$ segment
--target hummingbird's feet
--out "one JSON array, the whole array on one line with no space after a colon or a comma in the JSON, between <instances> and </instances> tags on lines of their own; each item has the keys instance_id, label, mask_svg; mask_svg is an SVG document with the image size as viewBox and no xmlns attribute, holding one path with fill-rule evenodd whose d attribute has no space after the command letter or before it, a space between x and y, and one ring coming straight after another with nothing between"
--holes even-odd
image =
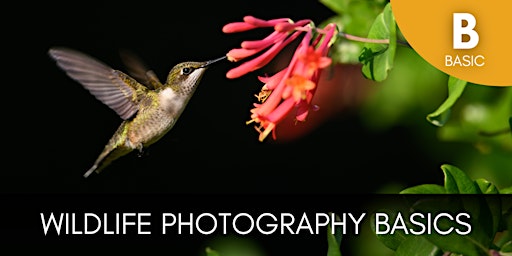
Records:
<instances>
[{"instance_id":1,"label":"hummingbird's feet","mask_svg":"<svg viewBox=\"0 0 512 256\"><path fill-rule=\"evenodd\" d=\"M138 157L142 157L144 154L143 145L141 142L136 148L138 151Z\"/></svg>"}]
</instances>

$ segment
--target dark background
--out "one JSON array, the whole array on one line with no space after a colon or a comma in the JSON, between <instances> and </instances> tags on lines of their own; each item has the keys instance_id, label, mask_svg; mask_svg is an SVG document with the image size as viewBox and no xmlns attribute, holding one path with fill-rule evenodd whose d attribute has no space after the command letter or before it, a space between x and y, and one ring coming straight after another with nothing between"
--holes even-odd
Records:
<instances>
[{"instance_id":1,"label":"dark background","mask_svg":"<svg viewBox=\"0 0 512 256\"><path fill-rule=\"evenodd\" d=\"M8 131L5 135L8 141L5 168L1 175L4 184L0 190L8 192L83 192L87 193L110 192L247 193L299 192L316 193L373 193L386 183L393 182L405 186L440 181L439 162L429 158L415 142L408 129L398 127L380 132L372 132L363 127L356 112L345 111L323 123L310 133L293 141L273 141L270 137L263 143L257 140L258 135L251 125L246 125L253 102L261 84L254 73L232 81L225 78L225 73L237 64L224 61L208 70L195 94L176 126L159 142L146 149L142 157L134 153L119 159L99 175L93 174L87 180L81 176L90 167L122 120L113 111L90 95L81 85L70 79L57 67L47 54L49 47L64 46L82 51L101 60L116 69L125 70L119 56L119 49L128 49L138 54L164 81L170 68L178 62L192 60L201 61L219 57L249 38L260 38L268 33L260 31L236 34L222 34L222 25L235 21L241 21L246 14L266 19L288 17L294 20L309 18L318 24L333 15L332 11L316 0L299 3L292 1L211 1L200 3L185 1L162 3L157 1L129 2L91 2L51 3L28 3L10 23L6 21L4 44L5 79L4 94L4 126ZM406 168L411 163L417 170Z\"/></svg>"},{"instance_id":2,"label":"dark background","mask_svg":"<svg viewBox=\"0 0 512 256\"><path fill-rule=\"evenodd\" d=\"M172 203L177 208L195 204L193 200L185 200L189 194L206 195L225 193L230 195L269 194L324 194L339 195L339 204L357 207L364 202L351 200L352 195L374 193L390 182L404 187L424 183L440 183L442 176L437 159L430 158L416 142L409 129L397 127L381 132L371 132L362 125L356 112L347 111L327 120L310 133L291 141L273 141L270 137L264 142L259 142L253 127L245 124L260 84L254 74L233 80L225 79L225 73L236 64L225 61L210 68L176 126L161 140L147 149L141 158L134 153L117 160L100 174L93 174L86 180L82 175L92 164L122 120L110 109L98 101L77 83L67 77L48 56L48 48L55 46L65 46L82 51L101 60L116 69L125 70L117 52L124 48L137 53L163 81L171 67L180 61L202 61L222 56L248 37L261 38L259 34L222 34L222 26L250 15L266 19L286 17L296 20L307 18L319 23L334 14L318 1L265 1L122 1L116 2L84 1L19 3L3 12L12 12L12 18L3 21L3 121L4 139L3 167L0 176L0 189L8 199L7 206L16 210L15 204L30 205L37 201L37 209L51 210L56 205L65 210L79 210L82 203L85 209L100 211L111 202L118 207L125 206L134 211L145 211L148 204L135 204L130 208L127 196L95 204L102 196L83 199L82 195L101 194L146 195L149 203L156 194L155 204ZM280 237L279 242L268 240L269 255L298 252L325 253L324 237L312 239L310 248L301 240L302 247L294 247L297 239ZM183 249L187 254L197 255L205 240L196 237L174 246L176 250ZM213 203L226 207L239 201L255 200L253 207L272 208L263 202L273 197L257 198L239 196L224 202L220 199ZM300 210L300 198L294 197L290 204ZM55 198L49 194L66 195ZM277 247L285 242L290 246ZM29 197L16 197L20 193Z\"/></svg>"}]
</instances>

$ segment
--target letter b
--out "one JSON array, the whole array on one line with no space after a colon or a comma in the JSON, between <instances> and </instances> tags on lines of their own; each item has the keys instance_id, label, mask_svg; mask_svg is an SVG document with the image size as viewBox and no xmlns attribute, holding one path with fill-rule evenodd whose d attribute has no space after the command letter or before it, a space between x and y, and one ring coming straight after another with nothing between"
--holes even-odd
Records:
<instances>
[{"instance_id":1,"label":"letter b","mask_svg":"<svg viewBox=\"0 0 512 256\"><path fill-rule=\"evenodd\" d=\"M479 39L479 35L474 29L476 25L476 19L472 14L468 13L453 13L453 49L471 49L477 46ZM463 40L463 36L464 34L469 36L469 41L465 42ZM463 20L467 21L467 26L463 27L462 24Z\"/></svg>"}]
</instances>

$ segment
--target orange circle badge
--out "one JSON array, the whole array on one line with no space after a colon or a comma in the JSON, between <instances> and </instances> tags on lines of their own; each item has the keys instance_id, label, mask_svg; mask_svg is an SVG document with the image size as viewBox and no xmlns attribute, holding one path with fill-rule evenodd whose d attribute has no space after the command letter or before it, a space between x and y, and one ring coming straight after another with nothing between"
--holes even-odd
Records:
<instances>
[{"instance_id":1,"label":"orange circle badge","mask_svg":"<svg viewBox=\"0 0 512 256\"><path fill-rule=\"evenodd\" d=\"M511 17L512 1L508 0L448 0L415 1L407 0L391 0L391 6L398 26L404 36L415 51L433 66L446 73L457 78L478 84L494 86L512 86L512 48L512 38Z\"/></svg>"}]
</instances>

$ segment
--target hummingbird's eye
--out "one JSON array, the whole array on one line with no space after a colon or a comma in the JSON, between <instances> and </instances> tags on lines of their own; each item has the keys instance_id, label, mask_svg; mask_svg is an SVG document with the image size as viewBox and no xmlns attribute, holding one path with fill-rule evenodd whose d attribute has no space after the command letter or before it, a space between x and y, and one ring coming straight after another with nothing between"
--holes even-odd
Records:
<instances>
[{"instance_id":1,"label":"hummingbird's eye","mask_svg":"<svg viewBox=\"0 0 512 256\"><path fill-rule=\"evenodd\" d=\"M193 69L194 68L186 67L184 68L183 68L181 72L183 75L187 75L191 73L192 73Z\"/></svg>"}]
</instances>

